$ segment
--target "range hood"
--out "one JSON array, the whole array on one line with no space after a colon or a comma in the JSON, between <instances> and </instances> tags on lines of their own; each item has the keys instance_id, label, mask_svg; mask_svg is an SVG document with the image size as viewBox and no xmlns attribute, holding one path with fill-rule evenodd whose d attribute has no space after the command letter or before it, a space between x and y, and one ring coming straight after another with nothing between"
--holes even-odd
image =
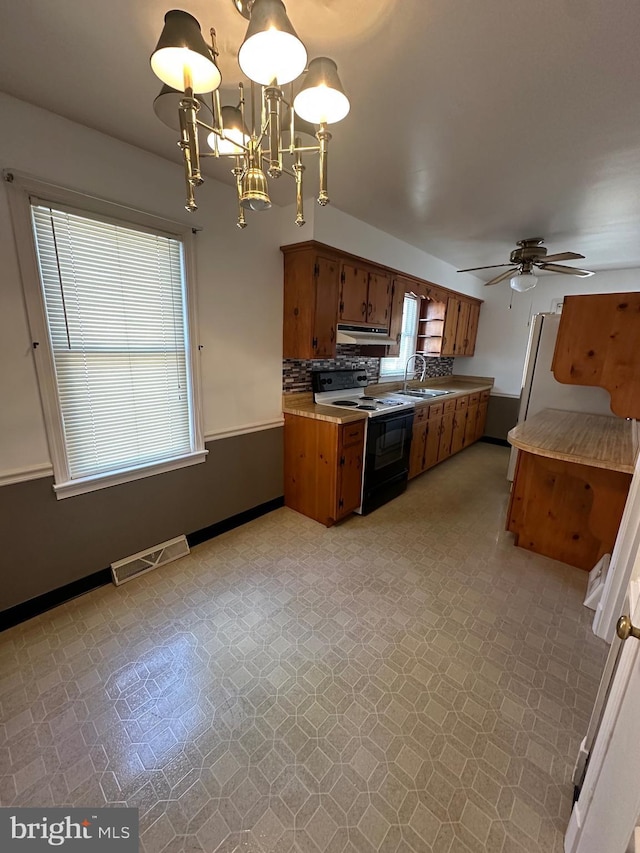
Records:
<instances>
[{"instance_id":1,"label":"range hood","mask_svg":"<svg viewBox=\"0 0 640 853\"><path fill-rule=\"evenodd\" d=\"M386 328L361 326L345 325L338 324L337 329L336 342L340 344L375 345L380 345L384 346L396 344L396 340L390 337Z\"/></svg>"}]
</instances>

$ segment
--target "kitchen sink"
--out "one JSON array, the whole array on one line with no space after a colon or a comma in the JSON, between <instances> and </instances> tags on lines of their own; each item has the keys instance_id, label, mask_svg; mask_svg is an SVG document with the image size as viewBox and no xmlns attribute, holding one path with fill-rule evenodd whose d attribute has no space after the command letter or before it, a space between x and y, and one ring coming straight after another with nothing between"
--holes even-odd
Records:
<instances>
[{"instance_id":1,"label":"kitchen sink","mask_svg":"<svg viewBox=\"0 0 640 853\"><path fill-rule=\"evenodd\" d=\"M416 389L410 389L405 392L407 395L424 398L433 398L455 393L450 390L439 390L423 388L418 388Z\"/></svg>"}]
</instances>

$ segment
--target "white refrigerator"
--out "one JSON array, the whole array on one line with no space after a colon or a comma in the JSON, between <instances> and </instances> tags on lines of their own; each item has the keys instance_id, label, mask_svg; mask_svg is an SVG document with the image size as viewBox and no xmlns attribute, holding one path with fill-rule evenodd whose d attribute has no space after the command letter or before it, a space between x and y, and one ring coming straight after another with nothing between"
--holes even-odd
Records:
<instances>
[{"instance_id":1,"label":"white refrigerator","mask_svg":"<svg viewBox=\"0 0 640 853\"><path fill-rule=\"evenodd\" d=\"M541 313L532 316L530 333L522 380L518 424L546 408L595 414L612 415L610 407L610 394L601 387L564 384L557 381L551 371L551 367L561 314ZM517 449L512 447L507 480L513 481L517 456Z\"/></svg>"}]
</instances>

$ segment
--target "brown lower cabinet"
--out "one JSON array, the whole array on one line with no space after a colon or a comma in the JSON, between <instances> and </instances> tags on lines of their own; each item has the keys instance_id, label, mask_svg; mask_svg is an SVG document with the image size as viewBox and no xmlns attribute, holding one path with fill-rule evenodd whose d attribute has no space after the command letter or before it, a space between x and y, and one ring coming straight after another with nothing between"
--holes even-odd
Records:
<instances>
[{"instance_id":1,"label":"brown lower cabinet","mask_svg":"<svg viewBox=\"0 0 640 853\"><path fill-rule=\"evenodd\" d=\"M441 402L423 405L416 408L412 438L409 478L411 479L481 438L484 433L490 392L487 390Z\"/></svg>"},{"instance_id":2,"label":"brown lower cabinet","mask_svg":"<svg viewBox=\"0 0 640 853\"><path fill-rule=\"evenodd\" d=\"M284 479L285 505L328 526L353 512L360 505L362 472L363 468L365 420L344 424L340 424L297 415L285 414L285 462Z\"/></svg>"}]
</instances>

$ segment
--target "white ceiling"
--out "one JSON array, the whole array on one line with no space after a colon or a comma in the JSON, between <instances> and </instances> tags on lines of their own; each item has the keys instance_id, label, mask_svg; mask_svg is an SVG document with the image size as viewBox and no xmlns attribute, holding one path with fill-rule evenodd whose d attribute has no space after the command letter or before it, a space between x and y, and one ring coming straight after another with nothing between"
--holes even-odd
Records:
<instances>
[{"instance_id":1,"label":"white ceiling","mask_svg":"<svg viewBox=\"0 0 640 853\"><path fill-rule=\"evenodd\" d=\"M570 250L586 255L583 266L598 269L640 266L640 3L635 0L344 0L288 0L288 14L311 55L328 55L335 59L352 104L350 116L332 129L329 188L332 202L342 210L461 268L503 262L519 238L543 236L550 252ZM153 115L152 102L160 87L147 61L160 33L168 0L0 0L0 90L170 159L180 161L173 134ZM217 29L224 85L236 83L239 74L234 58L247 26L228 0L190 0L182 6L198 18L205 34L212 25ZM227 181L223 164L207 162L207 172ZM283 204L294 200L290 185L273 195Z\"/></svg>"}]
</instances>

